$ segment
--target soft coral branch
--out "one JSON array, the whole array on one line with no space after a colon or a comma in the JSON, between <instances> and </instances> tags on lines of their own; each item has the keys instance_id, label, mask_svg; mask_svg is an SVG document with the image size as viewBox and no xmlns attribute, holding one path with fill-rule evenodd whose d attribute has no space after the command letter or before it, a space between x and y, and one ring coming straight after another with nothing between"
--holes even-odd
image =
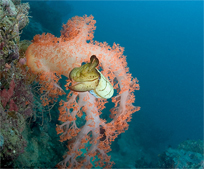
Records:
<instances>
[{"instance_id":1,"label":"soft coral branch","mask_svg":"<svg viewBox=\"0 0 204 169\"><path fill-rule=\"evenodd\" d=\"M62 168L66 167L71 168L69 167L77 168L82 167L82 168L86 167L91 168L92 164L90 162L90 158L94 157L94 156L98 155L101 159L100 165L103 166L106 162L107 164L109 163L111 164L107 155L106 154L110 149L110 147L108 143L108 140L103 143L99 141L103 136L104 135L100 133L100 130L101 126L105 125L104 120L100 119L97 107L95 107L95 97L87 93L80 93L79 96L78 106L77 110L73 111L72 112L71 114L73 119L68 121L57 127L57 131L62 132L64 127L64 132L61 136L61 141L63 141L67 139L70 140L74 139L74 142L70 142L68 147L69 149L68 155L66 155L63 161L59 163L59 166L64 167ZM86 122L83 127L80 128L82 129L78 129L74 120L73 120L83 106L86 114ZM81 155L80 149L86 148L85 147L88 142L92 144L91 145L84 158L80 159L80 161L76 161L76 157ZM88 103L94 103L90 106L86 106L87 102L86 101L86 97L90 97ZM61 109L60 113L63 113L59 116L62 116L66 113ZM90 131L92 133L92 137L89 136ZM68 104L69 106L72 104ZM105 163L101 163L104 161ZM64 106L66 103L65 101ZM67 111L69 110L68 108Z\"/></svg>"}]
</instances>

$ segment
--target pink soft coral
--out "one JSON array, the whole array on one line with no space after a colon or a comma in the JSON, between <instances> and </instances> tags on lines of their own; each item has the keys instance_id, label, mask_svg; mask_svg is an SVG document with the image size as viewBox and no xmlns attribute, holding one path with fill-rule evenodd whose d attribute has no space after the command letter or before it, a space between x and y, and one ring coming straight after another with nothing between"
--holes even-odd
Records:
<instances>
[{"instance_id":1,"label":"pink soft coral","mask_svg":"<svg viewBox=\"0 0 204 169\"><path fill-rule=\"evenodd\" d=\"M93 16L87 17L86 15L83 17L74 17L68 21L66 25L63 25L60 38L57 38L50 34L37 35L34 37L33 44L31 44L26 52L27 65L30 67L32 72L40 75L39 81L46 86L48 90L53 90L55 79L54 73L68 77L71 70L75 67L83 62L88 62L91 55L96 55L100 62L99 68L104 76L109 79L111 83L117 91L117 95L111 99L114 104L115 102L115 107L111 109L111 115L112 121L107 124L107 121L99 117L107 102L107 100L96 98L87 92L76 92L70 91L67 97L67 101L61 101L59 109L60 113L59 120L65 123L56 128L57 132L62 134L60 135L61 141L69 140L68 146L69 150L67 154L64 156L64 160L58 164L58 167L79 168L92 168L91 157L98 157L94 164L103 167L111 167L110 157L106 155L110 150L110 143L121 133L128 129L128 123L131 118L131 114L141 109L132 105L135 100L134 91L139 89L138 79L133 79L127 66L126 58L123 54L124 48L114 43L112 47L108 46L107 42L101 43L93 40L93 32L95 29ZM79 129L76 123L76 118L82 116L82 112L85 112L86 116L86 123ZM88 145L85 143L89 143L89 149L81 157L82 151ZM71 82L68 80L66 85L67 89Z\"/></svg>"}]
</instances>

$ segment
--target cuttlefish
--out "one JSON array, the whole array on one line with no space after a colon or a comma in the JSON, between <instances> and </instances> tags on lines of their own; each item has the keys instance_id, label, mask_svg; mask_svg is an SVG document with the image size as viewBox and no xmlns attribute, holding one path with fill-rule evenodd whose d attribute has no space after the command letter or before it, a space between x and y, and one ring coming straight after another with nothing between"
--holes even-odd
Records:
<instances>
[{"instance_id":1,"label":"cuttlefish","mask_svg":"<svg viewBox=\"0 0 204 169\"><path fill-rule=\"evenodd\" d=\"M68 87L70 90L78 92L84 92L88 91L89 92L93 95L98 98L102 98L107 99L112 97L114 92L113 86L111 84L107 78L103 76L103 75L96 67L98 66L99 62L98 58L94 55L93 54L90 58L90 62L83 65L79 67L75 67L74 70L73 68L69 75L70 80L73 82L73 85Z\"/></svg>"}]
</instances>

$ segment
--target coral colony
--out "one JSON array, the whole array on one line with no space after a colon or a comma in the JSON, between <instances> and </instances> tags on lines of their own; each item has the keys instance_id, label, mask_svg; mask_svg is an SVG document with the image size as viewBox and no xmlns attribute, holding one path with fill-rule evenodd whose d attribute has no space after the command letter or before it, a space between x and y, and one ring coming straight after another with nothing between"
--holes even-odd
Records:
<instances>
[{"instance_id":1,"label":"coral colony","mask_svg":"<svg viewBox=\"0 0 204 169\"><path fill-rule=\"evenodd\" d=\"M69 77L72 70L77 67L83 62L89 63L91 55L94 55L98 58L99 62L98 70L101 70L101 74L109 80L116 92L115 96L112 97L112 102L116 105L110 110L112 119L109 123L104 119L100 118L102 111L109 100L101 98L97 98L88 92L81 92L69 91L66 101L61 100L59 110L60 113L59 120L64 123L56 127L57 133L60 134L60 141L69 140L68 145L69 150L65 156L64 154L64 160L57 164L58 167L91 168L93 164L91 161L93 160L96 166L105 167L111 167L112 163L107 153L111 151L110 146L111 142L121 133L128 129L128 123L131 118L131 114L141 109L132 105L135 100L134 91L139 89L138 79L133 79L128 69L126 59L123 53L124 49L115 43L111 48L107 43L100 43L96 41L93 41L93 34L96 27L94 26L95 22L92 16L80 17L76 16L69 20L63 27L60 39L50 34L35 35L33 42L28 48L26 52L27 65L34 74L38 74L41 85L50 92L50 95L63 93L56 84L60 75L63 75ZM82 116L84 111L86 122L82 127L77 126L76 119ZM75 81L68 79L66 86L67 90L71 86L76 85ZM44 105L49 105L49 98L44 98ZM78 72L78 77L81 75Z\"/></svg>"},{"instance_id":2,"label":"coral colony","mask_svg":"<svg viewBox=\"0 0 204 169\"><path fill-rule=\"evenodd\" d=\"M33 95L29 83L29 79L26 78L25 62L21 62L25 59L25 52L24 48L28 46L24 41L20 42L20 31L27 25L29 21L28 16L28 11L30 8L28 3L21 4L20 1L13 2L9 0L1 0L0 3L0 104L0 151L0 155L1 161L8 161L7 164L24 152L24 148L26 147L26 142L22 135L22 131L24 130L25 126L25 121L27 118L32 116L33 110L33 105L31 104L33 101Z\"/></svg>"}]
</instances>

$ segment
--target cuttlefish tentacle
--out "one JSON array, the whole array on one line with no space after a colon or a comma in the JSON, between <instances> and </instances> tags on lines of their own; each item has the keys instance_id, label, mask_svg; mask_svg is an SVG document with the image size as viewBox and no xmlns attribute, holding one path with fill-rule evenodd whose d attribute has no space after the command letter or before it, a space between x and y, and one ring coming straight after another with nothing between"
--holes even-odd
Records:
<instances>
[{"instance_id":1,"label":"cuttlefish tentacle","mask_svg":"<svg viewBox=\"0 0 204 169\"><path fill-rule=\"evenodd\" d=\"M113 88L111 84L108 80L108 79L104 77L100 71L96 68L98 66L99 62L98 58L94 55L92 55L90 59L90 62L85 64L79 67L74 68L70 73L69 76L70 80L75 83L74 85L70 86L69 85L69 89L77 92L84 92L88 91L93 95L96 97L101 98L111 98L113 94Z\"/></svg>"}]
</instances>

